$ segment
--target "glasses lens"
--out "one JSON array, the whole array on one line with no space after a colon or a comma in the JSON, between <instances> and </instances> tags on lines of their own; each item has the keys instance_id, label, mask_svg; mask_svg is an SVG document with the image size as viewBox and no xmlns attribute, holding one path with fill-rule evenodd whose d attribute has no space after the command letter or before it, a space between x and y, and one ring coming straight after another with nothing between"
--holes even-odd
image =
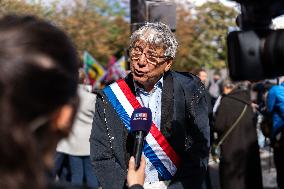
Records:
<instances>
[{"instance_id":1,"label":"glasses lens","mask_svg":"<svg viewBox=\"0 0 284 189\"><path fill-rule=\"evenodd\" d=\"M160 59L156 56L150 55L147 55L146 58L148 63L155 64L159 63L158 59Z\"/></svg>"},{"instance_id":2,"label":"glasses lens","mask_svg":"<svg viewBox=\"0 0 284 189\"><path fill-rule=\"evenodd\" d=\"M143 48L137 47L132 47L130 51L130 55L131 59L137 61L141 58L142 54L144 54L147 62L148 63L155 65L159 64L161 62L158 60L162 59L162 63L164 61L166 57L160 57L156 55L155 55L153 51L148 51L144 53L142 49Z\"/></svg>"}]
</instances>

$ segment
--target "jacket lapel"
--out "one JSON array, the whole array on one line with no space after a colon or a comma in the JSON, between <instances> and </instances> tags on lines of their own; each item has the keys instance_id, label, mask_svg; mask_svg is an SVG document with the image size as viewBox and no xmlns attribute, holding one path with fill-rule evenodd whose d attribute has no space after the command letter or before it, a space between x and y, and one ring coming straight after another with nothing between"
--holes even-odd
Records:
<instances>
[{"instance_id":1,"label":"jacket lapel","mask_svg":"<svg viewBox=\"0 0 284 189\"><path fill-rule=\"evenodd\" d=\"M164 74L163 83L161 108L161 125L160 130L161 132L166 138L170 136L171 134L171 128L173 116L173 99L174 101L173 92L173 78L171 72L169 71Z\"/></svg>"}]
</instances>

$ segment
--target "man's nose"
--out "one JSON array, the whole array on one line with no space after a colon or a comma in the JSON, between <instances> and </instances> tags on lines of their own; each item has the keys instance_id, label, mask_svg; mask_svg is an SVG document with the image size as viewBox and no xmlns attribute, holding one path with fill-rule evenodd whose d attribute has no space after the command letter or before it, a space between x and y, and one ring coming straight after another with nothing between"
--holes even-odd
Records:
<instances>
[{"instance_id":1,"label":"man's nose","mask_svg":"<svg viewBox=\"0 0 284 189\"><path fill-rule=\"evenodd\" d=\"M146 57L145 53L142 53L139 59L138 64L141 66L145 66L147 63Z\"/></svg>"}]
</instances>

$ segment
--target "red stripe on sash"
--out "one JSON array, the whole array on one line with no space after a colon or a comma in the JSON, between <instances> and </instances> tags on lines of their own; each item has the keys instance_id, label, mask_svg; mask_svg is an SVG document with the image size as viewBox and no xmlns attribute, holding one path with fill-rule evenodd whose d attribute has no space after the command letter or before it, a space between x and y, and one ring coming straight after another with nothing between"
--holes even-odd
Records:
<instances>
[{"instance_id":1,"label":"red stripe on sash","mask_svg":"<svg viewBox=\"0 0 284 189\"><path fill-rule=\"evenodd\" d=\"M150 131L150 132L160 146L167 155L175 165L177 167L179 167L180 163L180 159L179 157L171 146L167 141L166 139L158 129L152 121L152 125ZM134 109L140 108L141 106L139 102L128 86L125 81L121 79L122 80L118 80L117 83L120 88Z\"/></svg>"}]
</instances>

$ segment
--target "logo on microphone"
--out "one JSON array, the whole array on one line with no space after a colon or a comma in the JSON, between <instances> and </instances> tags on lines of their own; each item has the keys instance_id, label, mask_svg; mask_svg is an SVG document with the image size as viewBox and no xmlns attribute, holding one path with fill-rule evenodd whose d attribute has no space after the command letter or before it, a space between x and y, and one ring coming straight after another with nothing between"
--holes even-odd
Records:
<instances>
[{"instance_id":1,"label":"logo on microphone","mask_svg":"<svg viewBox=\"0 0 284 189\"><path fill-rule=\"evenodd\" d=\"M131 131L133 132L138 131L142 131L146 133L148 133L150 130L152 123L152 114L150 109L145 107L140 107L142 108L138 108L133 111L130 122Z\"/></svg>"},{"instance_id":2,"label":"logo on microphone","mask_svg":"<svg viewBox=\"0 0 284 189\"><path fill-rule=\"evenodd\" d=\"M146 113L135 113L133 119L134 120L147 120L148 118L148 114Z\"/></svg>"}]
</instances>

